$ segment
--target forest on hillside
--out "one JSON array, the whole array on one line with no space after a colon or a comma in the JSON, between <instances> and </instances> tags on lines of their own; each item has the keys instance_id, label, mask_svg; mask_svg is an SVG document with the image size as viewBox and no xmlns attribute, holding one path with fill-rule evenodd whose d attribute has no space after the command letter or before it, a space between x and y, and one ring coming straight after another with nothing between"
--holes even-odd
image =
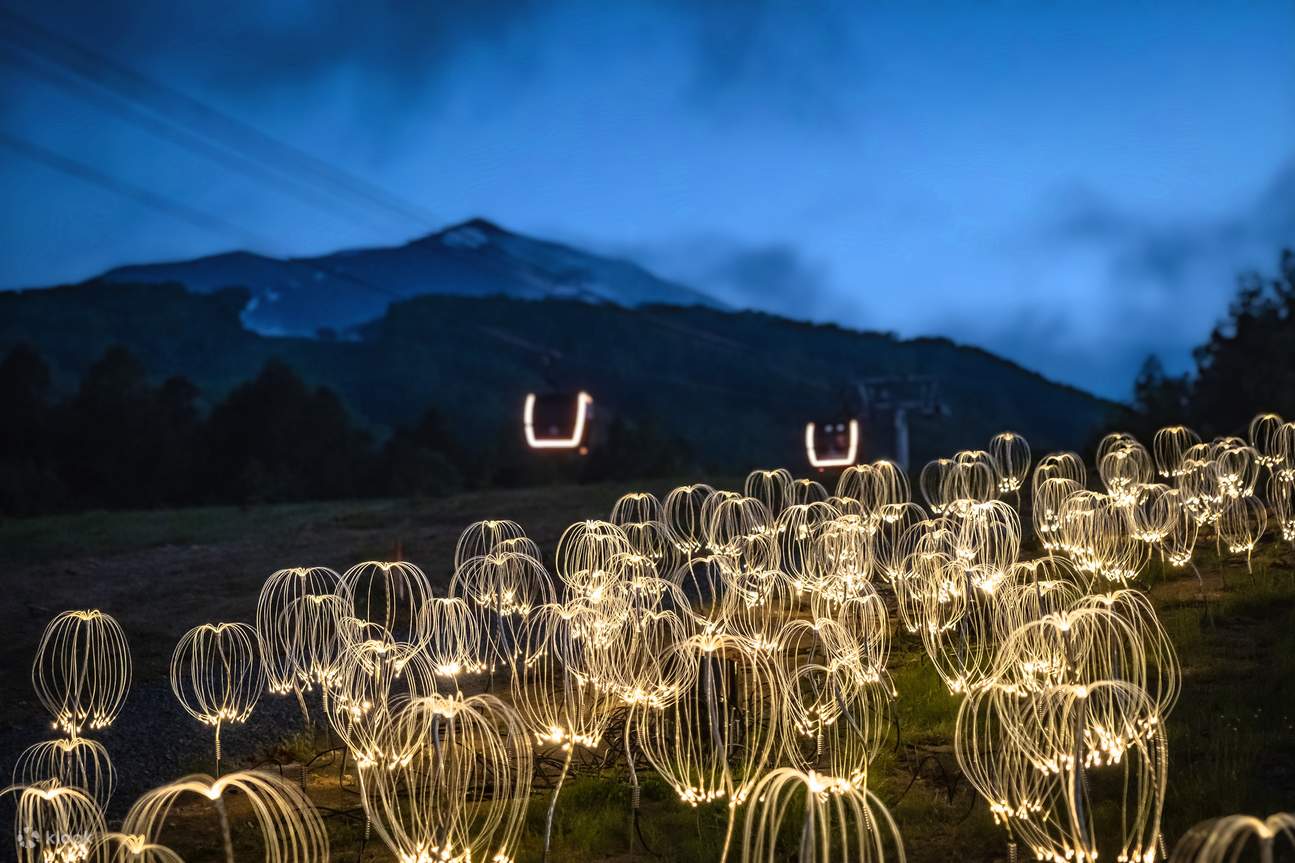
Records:
<instances>
[{"instance_id":1,"label":"forest on hillside","mask_svg":"<svg viewBox=\"0 0 1295 863\"><path fill-rule=\"evenodd\" d=\"M41 346L18 341L0 362L0 511L14 515L85 509L448 494L462 489L667 476L705 468L747 469L759 463L738 464L754 440L774 463L768 419L734 396L731 387L776 390L797 373L793 340L816 338L819 357L829 364L841 340L865 346L887 337L789 323L769 316L736 316L748 333L728 331L729 337L760 338L763 328L780 327L781 342L770 338L762 362L779 370L763 381L741 365L717 368L732 346L721 343L687 356L664 354L648 377L703 375L701 391L651 385L610 414L590 455L547 453L541 459L526 450L517 421L517 395L501 406L486 397L465 423L462 392L451 383L455 377L474 378L448 356L463 344L448 338L456 316L427 317L447 305L420 300L371 326L369 344L343 346L295 339L276 344L217 319L182 330L184 355L163 338L188 301L233 304L235 297L199 298L165 293L150 319L135 320L136 344L110 343L69 386L67 350L53 364ZM1195 371L1167 376L1157 358L1149 357L1135 383L1133 404L1113 415L1090 410L1088 430L1119 427L1145 437L1162 425L1183 422L1210 434L1234 432L1262 406L1295 414L1295 255L1286 252L1277 278L1244 275L1226 316L1195 352ZM951 386L958 430L975 426L971 396L986 386L968 358L997 373L988 403L1000 405L1023 387L1038 387L1032 408L1071 420L1083 400L1062 387L1039 387L1042 378L1011 374L1010 364L936 340L903 344L890 338L890 344L926 351L925 369L938 365L931 355L959 350L963 378ZM581 327L593 332L598 319L633 319L634 312L557 303L545 331L530 333L536 343L579 357ZM736 459L715 459L706 434L690 439L673 420L681 415L710 431L731 424ZM822 379L788 389L789 412L796 418L836 397ZM520 359L486 338L470 361L477 376L494 366L501 377L511 373ZM387 362L392 371L372 393L354 383L370 379L339 362L348 347L355 364ZM947 429L918 421L918 458L931 458ZM222 386L212 369L249 368L252 357L262 362L250 375ZM500 325L518 304L503 300L484 304ZM1080 446L1083 441L1050 441L1043 423L1042 439L1026 433L1040 447ZM611 393L620 381L613 361L601 370ZM695 316L735 317L698 311L691 322L668 318L670 327L698 326ZM195 368L201 379L167 370L177 365ZM347 392L309 378L331 378L329 371ZM450 300L476 312L482 301ZM403 417L389 425L375 423L372 416ZM393 349L405 356L406 368L393 364ZM728 374L730 392L713 383ZM203 361L215 351L227 362ZM800 360L807 379L814 364ZM75 343L81 353L94 337ZM437 375L430 389L422 373ZM39 302L58 299L42 291Z\"/></svg>"}]
</instances>

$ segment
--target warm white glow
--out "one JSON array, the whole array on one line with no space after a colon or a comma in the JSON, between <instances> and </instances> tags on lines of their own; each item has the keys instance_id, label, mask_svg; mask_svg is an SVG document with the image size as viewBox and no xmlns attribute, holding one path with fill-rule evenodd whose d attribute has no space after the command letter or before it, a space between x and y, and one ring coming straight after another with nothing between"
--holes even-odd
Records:
<instances>
[{"instance_id":1,"label":"warm white glow","mask_svg":"<svg viewBox=\"0 0 1295 863\"><path fill-rule=\"evenodd\" d=\"M855 464L857 457L859 432L857 419L850 419L848 425L848 432L849 440L846 453L839 457L821 457L817 454L814 440L816 426L814 422L807 423L805 433L805 444L807 457L811 466L817 468L845 467Z\"/></svg>"},{"instance_id":2,"label":"warm white glow","mask_svg":"<svg viewBox=\"0 0 1295 863\"><path fill-rule=\"evenodd\" d=\"M593 402L592 396L582 391L577 395L575 421L572 434L568 437L558 437L550 438L537 436L534 427L534 411L536 396L533 392L527 395L524 408L524 428L528 446L534 449L576 449L582 447L589 410Z\"/></svg>"}]
</instances>

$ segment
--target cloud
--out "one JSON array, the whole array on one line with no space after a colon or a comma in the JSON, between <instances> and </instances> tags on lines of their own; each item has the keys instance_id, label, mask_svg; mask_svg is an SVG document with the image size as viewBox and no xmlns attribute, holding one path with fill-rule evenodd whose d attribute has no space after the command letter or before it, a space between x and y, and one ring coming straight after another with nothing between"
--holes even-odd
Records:
<instances>
[{"instance_id":1,"label":"cloud","mask_svg":"<svg viewBox=\"0 0 1295 863\"><path fill-rule=\"evenodd\" d=\"M744 3L684 3L679 6L694 26L694 68L689 94L693 102L709 109L734 100L746 107L760 106L772 107L789 119L819 123L848 124L854 117L850 100L857 91L863 66L856 7L847 4L817 3L810 8L801 3L763 1Z\"/></svg>"},{"instance_id":2,"label":"cloud","mask_svg":"<svg viewBox=\"0 0 1295 863\"><path fill-rule=\"evenodd\" d=\"M255 0L230 0L175 3L164 0L132 0L128 7L82 0L51 0L47 2L20 4L18 14L71 39L121 59L191 73L185 76L219 89L250 92L325 78L340 68L359 68L399 87L416 87L425 82L424 72L441 68L474 42L499 40L514 28L527 26L536 4L514 0L476 0L470 3L367 4L336 0L290 3L266 3Z\"/></svg>"},{"instance_id":3,"label":"cloud","mask_svg":"<svg viewBox=\"0 0 1295 863\"><path fill-rule=\"evenodd\" d=\"M856 52L849 6L810 9L788 2L700 3L687 0L546 3L535 0L472 0L468 2L361 3L350 0L314 0L307 2L133 0L126 6L89 0L22 1L14 8L17 14L55 33L205 95L260 102L288 94L349 93L354 101L372 101L370 114L384 119L393 113L417 116L450 84L461 84L467 76L456 76L466 55L486 49L492 69L513 72L510 85L520 90L560 59L591 64L582 74L593 74L600 59L628 62L666 46L673 65L683 70L681 103L696 110L732 114L726 109L769 109L818 122L841 118ZM24 35L23 25L4 20L2 25Z\"/></svg>"},{"instance_id":4,"label":"cloud","mask_svg":"<svg viewBox=\"0 0 1295 863\"><path fill-rule=\"evenodd\" d=\"M1090 189L1076 186L1061 195L1042 232L1047 240L1061 245L1094 244L1108 248L1112 254L1112 275L1117 278L1152 282L1175 291L1188 287L1188 283L1200 269L1214 269L1220 263L1232 268L1267 267L1282 247L1295 243L1295 157L1277 171L1257 199L1238 211L1212 219L1188 220L1139 216L1121 208Z\"/></svg>"},{"instance_id":5,"label":"cloud","mask_svg":"<svg viewBox=\"0 0 1295 863\"><path fill-rule=\"evenodd\" d=\"M1078 305L1088 311L1088 319L1079 325L1079 334L1097 348L1096 362L1116 372L1122 368L1133 369L1149 351L1161 354L1172 372L1188 368L1191 348L1205 340L1213 324L1222 316L1236 288L1238 276L1249 271L1271 271L1282 249L1295 246L1295 157L1280 167L1253 201L1212 218L1148 216L1120 206L1088 186L1075 185L1052 195L1034 240L1033 264L1053 274L1078 267L1077 261L1098 262ZM1123 392L1123 384L1104 389L1112 394ZM1028 348L1046 357L1044 344Z\"/></svg>"},{"instance_id":6,"label":"cloud","mask_svg":"<svg viewBox=\"0 0 1295 863\"><path fill-rule=\"evenodd\" d=\"M629 255L663 276L679 281L740 308L753 308L804 320L826 320L836 311L840 299L833 289L829 268L825 263L808 259L794 244L778 241L752 244L715 234L702 234L629 251Z\"/></svg>"}]
</instances>

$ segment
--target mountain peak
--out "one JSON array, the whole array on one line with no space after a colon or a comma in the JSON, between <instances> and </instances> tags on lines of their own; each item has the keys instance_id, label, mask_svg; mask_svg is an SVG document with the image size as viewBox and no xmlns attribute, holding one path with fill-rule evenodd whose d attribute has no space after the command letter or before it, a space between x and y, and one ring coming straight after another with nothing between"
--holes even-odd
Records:
<instances>
[{"instance_id":1,"label":"mountain peak","mask_svg":"<svg viewBox=\"0 0 1295 863\"><path fill-rule=\"evenodd\" d=\"M244 314L245 325L253 331L278 335L313 335L323 327L342 332L382 316L393 301L428 294L468 296L502 296L531 300L560 299L634 307L651 304L727 308L701 292L661 278L631 262L608 257L557 242L516 233L478 215L397 247L356 248L317 257L287 258L225 254L187 261L122 267L105 274L101 280L111 283L179 282L192 292L207 293L228 287L243 287L252 295Z\"/></svg>"},{"instance_id":2,"label":"mountain peak","mask_svg":"<svg viewBox=\"0 0 1295 863\"><path fill-rule=\"evenodd\" d=\"M476 249L486 246L494 239L514 235L485 218L475 217L455 224L415 241L411 245L431 244L453 248Z\"/></svg>"},{"instance_id":3,"label":"mountain peak","mask_svg":"<svg viewBox=\"0 0 1295 863\"><path fill-rule=\"evenodd\" d=\"M415 246L426 244L474 248L486 244L493 238L513 235L508 230L489 220L482 217L474 217L454 224L411 241L409 245Z\"/></svg>"}]
</instances>

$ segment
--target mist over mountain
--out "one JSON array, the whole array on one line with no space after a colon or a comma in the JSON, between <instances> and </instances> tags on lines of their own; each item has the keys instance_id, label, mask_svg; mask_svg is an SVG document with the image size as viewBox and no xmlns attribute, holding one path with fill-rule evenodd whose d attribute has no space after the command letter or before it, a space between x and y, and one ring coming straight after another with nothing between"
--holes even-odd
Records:
<instances>
[{"instance_id":1,"label":"mist over mountain","mask_svg":"<svg viewBox=\"0 0 1295 863\"><path fill-rule=\"evenodd\" d=\"M241 315L249 330L266 335L315 335L322 330L350 334L356 326L381 317L393 302L427 294L473 297L499 296L527 300L561 299L635 307L650 303L683 306L699 305L723 309L727 306L697 291L656 276L631 261L596 255L562 244L512 233L484 219L472 219L400 246L345 250L317 257L279 258L239 251L185 261L125 266L101 275L100 282L140 284L178 283L199 294L235 287L247 290L251 296Z\"/></svg>"}]
</instances>

